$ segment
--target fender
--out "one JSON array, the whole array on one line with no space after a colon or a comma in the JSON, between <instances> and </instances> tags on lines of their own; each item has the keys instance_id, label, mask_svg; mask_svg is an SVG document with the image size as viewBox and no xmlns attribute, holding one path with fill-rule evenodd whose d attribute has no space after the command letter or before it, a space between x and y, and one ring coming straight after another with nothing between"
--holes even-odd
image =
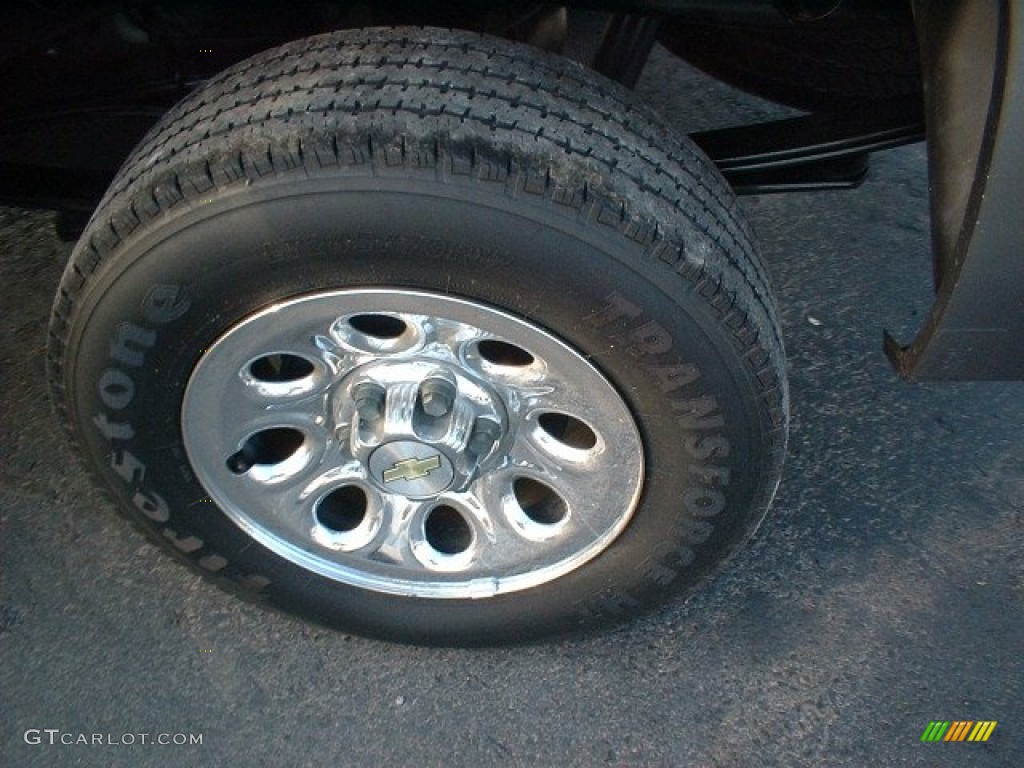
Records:
<instances>
[{"instance_id":1,"label":"fender","mask_svg":"<svg viewBox=\"0 0 1024 768\"><path fill-rule=\"evenodd\" d=\"M917 1L914 8L923 55L936 296L931 312L914 341L902 347L887 333L884 348L902 377L920 380L1024 380L1024 240L1020 210L1024 189L1021 173L1024 168L1024 34L1020 4L985 0L957 3Z\"/></svg>"}]
</instances>

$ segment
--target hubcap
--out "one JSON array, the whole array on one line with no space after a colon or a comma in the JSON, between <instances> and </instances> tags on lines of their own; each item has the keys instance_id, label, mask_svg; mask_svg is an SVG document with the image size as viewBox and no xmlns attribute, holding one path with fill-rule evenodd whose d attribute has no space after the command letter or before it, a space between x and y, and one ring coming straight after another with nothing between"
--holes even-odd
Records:
<instances>
[{"instance_id":1,"label":"hubcap","mask_svg":"<svg viewBox=\"0 0 1024 768\"><path fill-rule=\"evenodd\" d=\"M191 463L214 502L244 531L278 555L330 579L381 592L439 598L481 597L533 587L572 571L601 553L627 525L640 495L643 467L641 439L625 403L604 376L577 352L541 328L482 304L435 294L393 290L350 290L318 293L279 304L241 320L204 352L189 381L182 407L182 432Z\"/></svg>"},{"instance_id":2,"label":"hubcap","mask_svg":"<svg viewBox=\"0 0 1024 768\"><path fill-rule=\"evenodd\" d=\"M450 487L455 475L452 464L445 455L425 444L414 441L395 441L375 449L368 462L370 479L384 492L398 494L414 499L424 499L436 496Z\"/></svg>"}]
</instances>

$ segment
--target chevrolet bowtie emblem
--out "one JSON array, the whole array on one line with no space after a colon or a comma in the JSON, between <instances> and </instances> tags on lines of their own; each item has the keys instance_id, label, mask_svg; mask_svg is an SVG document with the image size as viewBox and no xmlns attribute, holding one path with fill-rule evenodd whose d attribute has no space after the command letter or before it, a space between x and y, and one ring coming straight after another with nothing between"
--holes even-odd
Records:
<instances>
[{"instance_id":1,"label":"chevrolet bowtie emblem","mask_svg":"<svg viewBox=\"0 0 1024 768\"><path fill-rule=\"evenodd\" d=\"M400 480L411 481L427 477L432 471L441 468L441 459L438 454L424 459L412 458L397 462L390 468L383 472L383 482L388 483Z\"/></svg>"}]
</instances>

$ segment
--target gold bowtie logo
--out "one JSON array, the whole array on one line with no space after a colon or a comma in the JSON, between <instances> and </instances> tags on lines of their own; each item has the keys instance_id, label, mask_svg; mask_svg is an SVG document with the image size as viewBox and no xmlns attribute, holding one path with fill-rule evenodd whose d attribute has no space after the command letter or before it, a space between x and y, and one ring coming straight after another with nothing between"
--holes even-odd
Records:
<instances>
[{"instance_id":1,"label":"gold bowtie logo","mask_svg":"<svg viewBox=\"0 0 1024 768\"><path fill-rule=\"evenodd\" d=\"M400 461L395 464L390 468L384 471L383 476L384 484L400 480L411 481L426 477L433 471L441 467L441 460L439 454L424 459L412 458Z\"/></svg>"}]
</instances>

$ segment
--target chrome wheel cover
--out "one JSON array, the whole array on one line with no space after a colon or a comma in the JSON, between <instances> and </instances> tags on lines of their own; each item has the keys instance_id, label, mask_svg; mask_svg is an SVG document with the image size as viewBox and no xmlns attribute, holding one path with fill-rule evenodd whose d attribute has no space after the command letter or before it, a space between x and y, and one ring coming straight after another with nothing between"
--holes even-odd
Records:
<instances>
[{"instance_id":1,"label":"chrome wheel cover","mask_svg":"<svg viewBox=\"0 0 1024 768\"><path fill-rule=\"evenodd\" d=\"M530 588L567 574L602 553L628 524L640 497L644 468L642 444L636 424L623 399L605 377L579 353L540 327L478 302L437 294L403 290L358 289L316 293L277 304L241 320L204 351L189 379L182 406L182 435L191 464L214 502L250 536L285 559L328 578L377 592L431 598L478 598Z\"/></svg>"}]
</instances>

